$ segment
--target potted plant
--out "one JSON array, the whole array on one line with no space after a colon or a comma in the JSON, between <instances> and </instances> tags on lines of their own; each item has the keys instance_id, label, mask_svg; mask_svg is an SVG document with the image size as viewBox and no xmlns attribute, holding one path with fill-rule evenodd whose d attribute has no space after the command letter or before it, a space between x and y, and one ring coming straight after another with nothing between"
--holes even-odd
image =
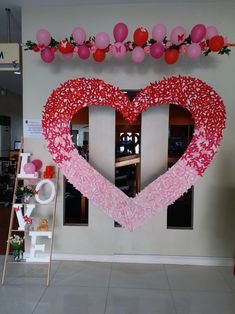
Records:
<instances>
[{"instance_id":1,"label":"potted plant","mask_svg":"<svg viewBox=\"0 0 235 314\"><path fill-rule=\"evenodd\" d=\"M33 187L29 185L20 187L18 185L16 192L16 197L20 199L21 199L22 204L23 203L29 203L31 197L34 196L35 192Z\"/></svg>"},{"instance_id":2,"label":"potted plant","mask_svg":"<svg viewBox=\"0 0 235 314\"><path fill-rule=\"evenodd\" d=\"M15 261L20 261L22 257L23 253L23 246L24 238L22 238L18 235L15 235L15 234L9 238L9 242L11 247L13 251L13 256Z\"/></svg>"}]
</instances>

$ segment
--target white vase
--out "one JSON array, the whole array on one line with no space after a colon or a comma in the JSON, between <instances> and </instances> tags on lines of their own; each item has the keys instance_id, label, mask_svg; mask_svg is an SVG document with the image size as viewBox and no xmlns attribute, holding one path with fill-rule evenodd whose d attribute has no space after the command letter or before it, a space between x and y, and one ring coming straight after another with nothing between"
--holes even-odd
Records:
<instances>
[{"instance_id":1,"label":"white vase","mask_svg":"<svg viewBox=\"0 0 235 314\"><path fill-rule=\"evenodd\" d=\"M31 196L29 195L24 195L22 198L22 203L24 203L28 204L30 201Z\"/></svg>"}]
</instances>

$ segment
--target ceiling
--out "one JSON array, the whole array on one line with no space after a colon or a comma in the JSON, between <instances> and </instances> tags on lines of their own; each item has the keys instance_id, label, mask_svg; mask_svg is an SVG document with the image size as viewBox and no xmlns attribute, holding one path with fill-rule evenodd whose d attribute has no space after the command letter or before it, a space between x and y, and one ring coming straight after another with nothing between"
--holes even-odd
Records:
<instances>
[{"instance_id":1,"label":"ceiling","mask_svg":"<svg viewBox=\"0 0 235 314\"><path fill-rule=\"evenodd\" d=\"M11 42L16 42L21 43L21 8L26 7L48 6L61 5L68 5L91 4L123 4L127 3L131 4L144 3L174 2L178 2L178 0L113 0L6 0L0 0L0 19L1 23L0 28L0 43L8 42L7 14L5 8L11 8ZM22 94L22 75L16 75L10 72L0 72L0 88L5 88L13 92L18 94ZM197 2L216 2L219 0L197 0ZM181 0L181 2L195 2L195 0ZM235 0L227 0L226 2L235 2Z\"/></svg>"}]
</instances>

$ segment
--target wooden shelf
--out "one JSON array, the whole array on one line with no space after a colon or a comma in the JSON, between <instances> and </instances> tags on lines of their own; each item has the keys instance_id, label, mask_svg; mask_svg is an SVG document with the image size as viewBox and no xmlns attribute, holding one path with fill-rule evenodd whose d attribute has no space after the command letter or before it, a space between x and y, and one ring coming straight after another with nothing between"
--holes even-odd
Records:
<instances>
[{"instance_id":1,"label":"wooden shelf","mask_svg":"<svg viewBox=\"0 0 235 314\"><path fill-rule=\"evenodd\" d=\"M25 232L25 230L21 230L13 229L10 231L15 232Z\"/></svg>"},{"instance_id":2,"label":"wooden shelf","mask_svg":"<svg viewBox=\"0 0 235 314\"><path fill-rule=\"evenodd\" d=\"M47 180L55 180L55 188L56 194L53 202L46 204L42 204L37 202L27 203L16 202L16 193L19 182L32 180L36 183L47 179L40 177L36 178L18 177L20 170L22 160L23 142L23 137L21 143L21 147L19 153L19 160L17 164L16 178L15 180L13 197L10 221L8 235L9 240L13 232L26 234L30 236L32 235L32 240L31 245L36 245L36 236L44 236L50 239L48 254L46 254L41 258L34 255L29 260L25 259L19 260L14 260L14 255L12 254L12 250L10 246L10 241L7 241L7 245L3 268L2 279L2 284L6 283L5 282L6 276L7 264L48 264L47 274L47 278L46 285L48 286L50 282L51 265L51 261L53 244L53 237L55 225L55 219L57 199L58 184L59 176L59 172L58 167L55 173L55 177ZM23 205L44 206L53 207L53 209L50 209L50 213L52 216L50 224L51 230L43 231L36 230L32 230L24 225L24 230L13 229L14 218L16 217L15 204ZM17 217L19 221L19 217L17 216Z\"/></svg>"},{"instance_id":3,"label":"wooden shelf","mask_svg":"<svg viewBox=\"0 0 235 314\"><path fill-rule=\"evenodd\" d=\"M128 175L119 175L121 176L117 176L116 175L115 180L121 180L129 178L128 177Z\"/></svg>"},{"instance_id":4,"label":"wooden shelf","mask_svg":"<svg viewBox=\"0 0 235 314\"><path fill-rule=\"evenodd\" d=\"M48 204L34 203L21 203L15 202L15 204L22 205L28 205L43 206L55 206L55 204L56 203L52 202Z\"/></svg>"},{"instance_id":5,"label":"wooden shelf","mask_svg":"<svg viewBox=\"0 0 235 314\"><path fill-rule=\"evenodd\" d=\"M139 164L140 162L140 156L138 155L129 155L131 156L120 157L116 158L115 164L115 168L122 167L134 164Z\"/></svg>"},{"instance_id":6,"label":"wooden shelf","mask_svg":"<svg viewBox=\"0 0 235 314\"><path fill-rule=\"evenodd\" d=\"M175 163L182 157L168 157L168 163Z\"/></svg>"},{"instance_id":7,"label":"wooden shelf","mask_svg":"<svg viewBox=\"0 0 235 314\"><path fill-rule=\"evenodd\" d=\"M43 262L27 262L24 258L23 260L17 261L7 261L8 264L48 264L51 262L45 262L47 261Z\"/></svg>"},{"instance_id":8,"label":"wooden shelf","mask_svg":"<svg viewBox=\"0 0 235 314\"><path fill-rule=\"evenodd\" d=\"M27 230L21 230L13 229L10 231L15 232L29 232L33 231L42 232L46 232L44 231L34 230L29 230L25 229ZM53 231L49 229L49 230L46 231L47 232L51 232Z\"/></svg>"},{"instance_id":9,"label":"wooden shelf","mask_svg":"<svg viewBox=\"0 0 235 314\"><path fill-rule=\"evenodd\" d=\"M52 177L54 178L45 178L41 177L35 178L27 178L17 177L17 180L20 181L26 181L30 180L31 182L31 180L35 181L48 180L56 180L56 178Z\"/></svg>"}]
</instances>

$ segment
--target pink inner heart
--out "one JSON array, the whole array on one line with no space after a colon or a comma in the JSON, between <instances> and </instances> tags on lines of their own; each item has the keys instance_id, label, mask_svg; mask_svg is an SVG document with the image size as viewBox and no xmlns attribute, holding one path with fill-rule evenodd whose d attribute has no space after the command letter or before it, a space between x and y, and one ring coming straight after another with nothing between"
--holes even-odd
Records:
<instances>
[{"instance_id":1,"label":"pink inner heart","mask_svg":"<svg viewBox=\"0 0 235 314\"><path fill-rule=\"evenodd\" d=\"M153 83L140 91L132 102L117 88L100 80L83 78L67 81L54 91L47 101L43 115L43 133L48 144L48 148L54 160L68 180L84 195L104 212L130 231L134 230L141 225L148 219L171 204L190 188L204 172L210 163L218 149L222 136L222 131L225 126L225 108L221 97L209 86L196 78L179 76L166 79ZM120 112L128 122L133 122L141 112L152 106L171 104L172 102L189 110L195 121L195 131L191 142L184 154L177 163L161 176L151 183L134 198L129 198L91 166L86 160L81 157L71 141L70 130L70 123L73 116L80 109L91 105L112 107Z\"/></svg>"}]
</instances>

